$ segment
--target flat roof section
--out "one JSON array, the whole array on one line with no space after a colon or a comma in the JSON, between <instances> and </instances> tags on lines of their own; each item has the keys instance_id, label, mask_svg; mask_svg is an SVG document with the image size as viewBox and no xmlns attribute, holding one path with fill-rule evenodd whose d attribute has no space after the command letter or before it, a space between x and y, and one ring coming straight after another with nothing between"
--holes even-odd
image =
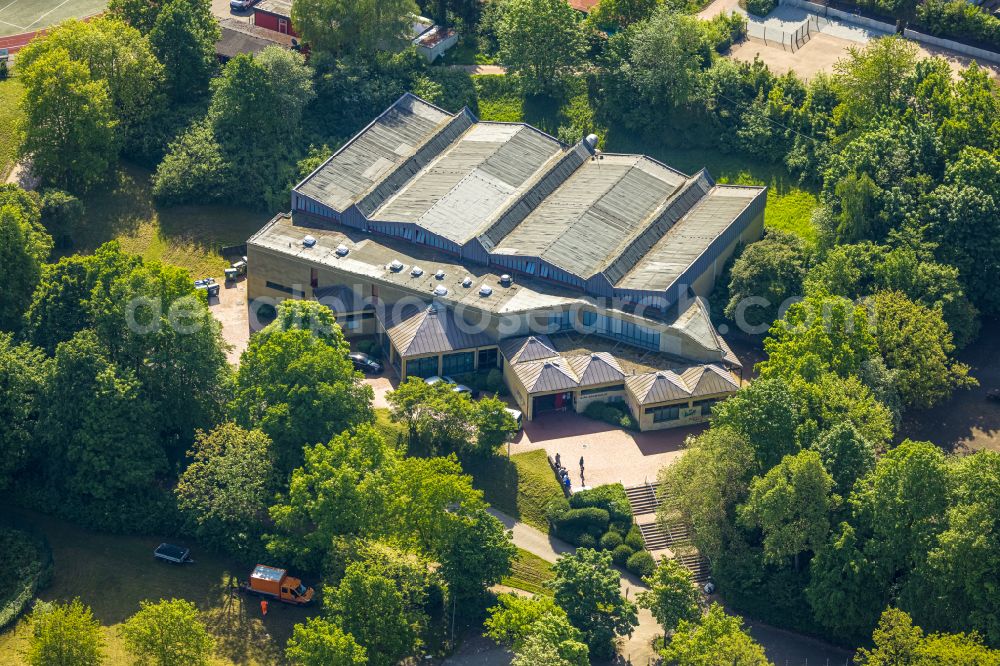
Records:
<instances>
[{"instance_id":1,"label":"flat roof section","mask_svg":"<svg viewBox=\"0 0 1000 666\"><path fill-rule=\"evenodd\" d=\"M391 222L412 222L427 230L461 245L476 236L482 226L517 197L522 191L550 162L563 154L565 147L555 139L527 125L481 122L474 125L418 173L374 212L370 219Z\"/></svg>"},{"instance_id":2,"label":"flat roof section","mask_svg":"<svg viewBox=\"0 0 1000 666\"><path fill-rule=\"evenodd\" d=\"M732 225L734 219L757 198L763 195L766 188L716 185L685 214L657 242L614 286L618 288L655 291L664 290L674 284L689 266L705 252L713 241Z\"/></svg>"},{"instance_id":3,"label":"flat roof section","mask_svg":"<svg viewBox=\"0 0 1000 666\"><path fill-rule=\"evenodd\" d=\"M437 133L454 116L410 94L406 94L339 150L319 168L296 186L295 191L337 211L342 212L358 201L370 190L416 152L417 148Z\"/></svg>"}]
</instances>

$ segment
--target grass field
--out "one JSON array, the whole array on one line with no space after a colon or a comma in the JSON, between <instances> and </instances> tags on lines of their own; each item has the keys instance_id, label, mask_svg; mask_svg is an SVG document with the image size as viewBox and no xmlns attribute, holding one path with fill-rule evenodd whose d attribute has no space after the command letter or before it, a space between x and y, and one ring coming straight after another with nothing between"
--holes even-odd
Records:
<instances>
[{"instance_id":1,"label":"grass field","mask_svg":"<svg viewBox=\"0 0 1000 666\"><path fill-rule=\"evenodd\" d=\"M24 93L23 86L15 77L11 77L4 81L0 81L0 184L5 181L15 163L19 144L17 132L17 124L21 116L19 106Z\"/></svg>"},{"instance_id":2,"label":"grass field","mask_svg":"<svg viewBox=\"0 0 1000 666\"><path fill-rule=\"evenodd\" d=\"M84 199L86 211L83 232L75 237L76 245L68 252L90 252L108 240L117 239L127 251L188 269L193 277L212 276L219 278L229 264L218 252L224 246L242 244L270 218L270 214L233 207L217 205L159 208L152 199L148 170L126 164L115 174L113 187Z\"/></svg>"},{"instance_id":3,"label":"grass field","mask_svg":"<svg viewBox=\"0 0 1000 666\"><path fill-rule=\"evenodd\" d=\"M284 646L294 626L319 610L317 605L307 610L273 603L266 620L262 620L255 598L249 598L244 606L238 603L227 610L227 584L230 575L247 577L248 567L202 552L194 552L195 564L180 567L159 563L152 558L152 550L163 540L155 536L145 537L119 536L94 533L53 518L13 510L16 514L46 536L53 550L54 576L50 586L38 594L42 600L67 601L77 597L92 608L103 628L108 664L130 664L117 633L118 626L139 608L142 599L182 598L195 602L203 614L203 619L216 639L215 666L234 664L260 665L282 663ZM25 664L20 653L27 646L28 624L22 619L13 629L0 634L0 663L11 666ZM0 505L0 511L11 510Z\"/></svg>"},{"instance_id":4,"label":"grass field","mask_svg":"<svg viewBox=\"0 0 1000 666\"><path fill-rule=\"evenodd\" d=\"M102 12L107 6L109 0L4 0L0 5L0 36L16 35L39 30L71 18L81 18Z\"/></svg>"},{"instance_id":5,"label":"grass field","mask_svg":"<svg viewBox=\"0 0 1000 666\"><path fill-rule=\"evenodd\" d=\"M525 550L518 548L518 554L513 566L511 575L502 581L504 585L537 594L552 596L552 591L545 587L544 583L553 578L552 564Z\"/></svg>"},{"instance_id":6,"label":"grass field","mask_svg":"<svg viewBox=\"0 0 1000 666\"><path fill-rule=\"evenodd\" d=\"M515 455L508 459L498 455L488 460L463 463L463 469L473 477L475 487L483 491L486 499L492 506L513 517L544 531L548 529L545 513L545 506L552 499L564 496L548 464L545 451L541 449Z\"/></svg>"}]
</instances>

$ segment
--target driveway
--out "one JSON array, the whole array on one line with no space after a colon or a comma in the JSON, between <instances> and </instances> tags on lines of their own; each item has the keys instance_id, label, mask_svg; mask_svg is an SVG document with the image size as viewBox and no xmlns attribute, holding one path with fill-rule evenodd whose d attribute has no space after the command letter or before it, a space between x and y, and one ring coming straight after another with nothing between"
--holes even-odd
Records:
<instances>
[{"instance_id":1,"label":"driveway","mask_svg":"<svg viewBox=\"0 0 1000 666\"><path fill-rule=\"evenodd\" d=\"M234 365L238 364L241 355L248 345L249 335L246 279L242 279L234 283L222 283L219 297L210 299L209 306L212 313L222 326L222 337L230 347L227 353L227 360Z\"/></svg>"},{"instance_id":2,"label":"driveway","mask_svg":"<svg viewBox=\"0 0 1000 666\"><path fill-rule=\"evenodd\" d=\"M574 489L580 489L579 460L583 456L585 465L585 485L590 487L605 484L622 482L626 487L655 481L659 470L671 464L683 453L684 440L705 430L705 425L641 433L628 431L572 412L562 412L542 415L530 422L525 423L523 432L511 449L512 455L542 448L553 458L558 453L570 473Z\"/></svg>"}]
</instances>

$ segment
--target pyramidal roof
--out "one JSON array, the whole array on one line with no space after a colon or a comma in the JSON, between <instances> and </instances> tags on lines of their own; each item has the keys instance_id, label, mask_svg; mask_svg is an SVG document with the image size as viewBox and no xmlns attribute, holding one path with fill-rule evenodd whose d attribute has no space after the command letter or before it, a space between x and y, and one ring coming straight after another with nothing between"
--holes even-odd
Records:
<instances>
[{"instance_id":1,"label":"pyramidal roof","mask_svg":"<svg viewBox=\"0 0 1000 666\"><path fill-rule=\"evenodd\" d=\"M432 304L424 309L410 308L395 321L384 322L385 328L393 344L403 357L446 352L496 344L494 339L488 332L467 332L470 327L459 325L450 309Z\"/></svg>"},{"instance_id":2,"label":"pyramidal roof","mask_svg":"<svg viewBox=\"0 0 1000 666\"><path fill-rule=\"evenodd\" d=\"M559 356L548 336L541 334L517 338L513 338L502 341L500 345L502 354L512 364L551 358Z\"/></svg>"},{"instance_id":3,"label":"pyramidal roof","mask_svg":"<svg viewBox=\"0 0 1000 666\"><path fill-rule=\"evenodd\" d=\"M627 389L641 405L673 401L696 397L726 393L738 390L739 384L731 372L714 364L692 366L679 373L669 370L630 376L626 380Z\"/></svg>"},{"instance_id":4,"label":"pyramidal roof","mask_svg":"<svg viewBox=\"0 0 1000 666\"><path fill-rule=\"evenodd\" d=\"M617 360L609 352L599 352L587 355L571 356L568 361L579 379L578 383L582 386L600 384L624 379L625 374Z\"/></svg>"}]
</instances>

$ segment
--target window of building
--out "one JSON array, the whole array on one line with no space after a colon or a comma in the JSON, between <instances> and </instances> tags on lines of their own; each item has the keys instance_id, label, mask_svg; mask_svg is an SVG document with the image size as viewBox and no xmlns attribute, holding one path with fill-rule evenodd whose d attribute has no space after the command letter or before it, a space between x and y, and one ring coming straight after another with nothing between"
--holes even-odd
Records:
<instances>
[{"instance_id":1,"label":"window of building","mask_svg":"<svg viewBox=\"0 0 1000 666\"><path fill-rule=\"evenodd\" d=\"M318 287L318 270L315 268L310 268L310 286L314 289Z\"/></svg>"},{"instance_id":2,"label":"window of building","mask_svg":"<svg viewBox=\"0 0 1000 666\"><path fill-rule=\"evenodd\" d=\"M700 412L702 416L711 416L712 407L716 404L721 401L719 398L713 398L693 402L693 407L700 407Z\"/></svg>"},{"instance_id":3,"label":"window of building","mask_svg":"<svg viewBox=\"0 0 1000 666\"><path fill-rule=\"evenodd\" d=\"M266 281L266 287L289 294L297 298L302 298L306 295L303 291L277 283L270 281Z\"/></svg>"},{"instance_id":4,"label":"window of building","mask_svg":"<svg viewBox=\"0 0 1000 666\"><path fill-rule=\"evenodd\" d=\"M624 383L596 388L584 389L580 391L580 396L587 396L601 393L623 391L626 389Z\"/></svg>"},{"instance_id":5,"label":"window of building","mask_svg":"<svg viewBox=\"0 0 1000 666\"><path fill-rule=\"evenodd\" d=\"M660 333L656 331L631 322L608 316L591 312L584 312L582 318L583 325L589 329L595 334L625 342L629 344L654 350L659 350Z\"/></svg>"},{"instance_id":6,"label":"window of building","mask_svg":"<svg viewBox=\"0 0 1000 666\"><path fill-rule=\"evenodd\" d=\"M472 372L475 368L475 352L461 352L459 353L447 354L442 357L442 373L446 375L461 374Z\"/></svg>"},{"instance_id":7,"label":"window of building","mask_svg":"<svg viewBox=\"0 0 1000 666\"><path fill-rule=\"evenodd\" d=\"M406 367L406 373L408 377L413 376L425 378L438 374L438 356L432 356L423 358L407 360Z\"/></svg>"},{"instance_id":8,"label":"window of building","mask_svg":"<svg viewBox=\"0 0 1000 666\"><path fill-rule=\"evenodd\" d=\"M652 415L654 423L657 423L671 421L679 419L679 411L682 406L686 408L686 405L675 405L671 406L645 408L645 413L648 415Z\"/></svg>"},{"instance_id":9,"label":"window of building","mask_svg":"<svg viewBox=\"0 0 1000 666\"><path fill-rule=\"evenodd\" d=\"M490 348L488 349L481 349L478 353L478 367L482 370L486 370L497 367L498 357L498 348Z\"/></svg>"}]
</instances>

